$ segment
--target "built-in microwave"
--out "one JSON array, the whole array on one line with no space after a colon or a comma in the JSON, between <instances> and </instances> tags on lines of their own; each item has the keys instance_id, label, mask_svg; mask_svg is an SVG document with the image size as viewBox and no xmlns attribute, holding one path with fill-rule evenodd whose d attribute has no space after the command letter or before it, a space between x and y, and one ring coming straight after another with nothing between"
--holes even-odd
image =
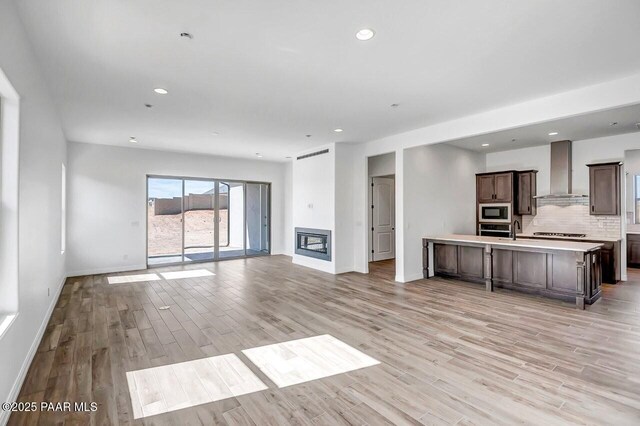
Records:
<instances>
[{"instance_id":1,"label":"built-in microwave","mask_svg":"<svg viewBox=\"0 0 640 426\"><path fill-rule=\"evenodd\" d=\"M479 221L487 223L511 223L511 203L489 203L487 204L479 204Z\"/></svg>"}]
</instances>

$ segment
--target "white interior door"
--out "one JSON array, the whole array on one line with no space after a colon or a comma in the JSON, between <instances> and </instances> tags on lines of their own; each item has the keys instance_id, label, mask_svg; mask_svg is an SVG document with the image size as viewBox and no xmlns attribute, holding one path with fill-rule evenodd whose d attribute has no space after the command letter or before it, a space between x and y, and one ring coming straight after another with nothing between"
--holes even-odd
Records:
<instances>
[{"instance_id":1,"label":"white interior door","mask_svg":"<svg viewBox=\"0 0 640 426\"><path fill-rule=\"evenodd\" d=\"M372 260L376 261L380 260L391 259L395 257L395 183L393 178L387 178L373 177L372 183Z\"/></svg>"}]
</instances>

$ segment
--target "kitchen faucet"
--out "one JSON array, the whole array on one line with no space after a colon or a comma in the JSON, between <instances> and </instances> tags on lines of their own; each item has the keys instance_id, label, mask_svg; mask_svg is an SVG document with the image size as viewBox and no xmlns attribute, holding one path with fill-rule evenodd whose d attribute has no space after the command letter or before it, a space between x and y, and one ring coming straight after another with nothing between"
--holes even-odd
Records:
<instances>
[{"instance_id":1,"label":"kitchen faucet","mask_svg":"<svg viewBox=\"0 0 640 426\"><path fill-rule=\"evenodd\" d=\"M521 230L521 225L519 221L519 220L515 219L513 223L513 228L511 231L511 239L515 241L516 239L516 231L515 226L517 223L517 230Z\"/></svg>"}]
</instances>

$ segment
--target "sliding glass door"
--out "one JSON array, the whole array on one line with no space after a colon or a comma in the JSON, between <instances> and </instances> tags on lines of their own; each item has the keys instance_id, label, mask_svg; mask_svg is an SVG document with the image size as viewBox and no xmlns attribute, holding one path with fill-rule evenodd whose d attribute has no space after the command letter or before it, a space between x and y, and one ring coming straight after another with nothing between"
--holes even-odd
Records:
<instances>
[{"instance_id":1,"label":"sliding glass door","mask_svg":"<svg viewBox=\"0 0 640 426\"><path fill-rule=\"evenodd\" d=\"M148 265L152 265L182 262L183 233L182 228L182 205L183 183L182 179L156 178L149 177L147 183L148 187L147 214L147 243Z\"/></svg>"},{"instance_id":2,"label":"sliding glass door","mask_svg":"<svg viewBox=\"0 0 640 426\"><path fill-rule=\"evenodd\" d=\"M246 240L247 254L256 255L268 253L270 249L269 210L269 188L268 184L256 183L246 183L247 198L246 207L247 216L246 225Z\"/></svg>"},{"instance_id":3,"label":"sliding glass door","mask_svg":"<svg viewBox=\"0 0 640 426\"><path fill-rule=\"evenodd\" d=\"M184 180L184 261L210 261L214 260L214 255L216 238L215 215L215 189L216 185L215 181L203 180Z\"/></svg>"},{"instance_id":4,"label":"sliding glass door","mask_svg":"<svg viewBox=\"0 0 640 426\"><path fill-rule=\"evenodd\" d=\"M244 235L245 209L245 183L241 182L227 182L220 182L220 192L219 196L220 204L220 222L221 232L219 258L227 258L245 256ZM223 228L226 233L222 233Z\"/></svg>"},{"instance_id":5,"label":"sliding glass door","mask_svg":"<svg viewBox=\"0 0 640 426\"><path fill-rule=\"evenodd\" d=\"M211 179L181 178L157 176L148 176L147 182L147 262L149 266L216 260L270 254L270 223L270 183L260 183Z\"/></svg>"}]
</instances>

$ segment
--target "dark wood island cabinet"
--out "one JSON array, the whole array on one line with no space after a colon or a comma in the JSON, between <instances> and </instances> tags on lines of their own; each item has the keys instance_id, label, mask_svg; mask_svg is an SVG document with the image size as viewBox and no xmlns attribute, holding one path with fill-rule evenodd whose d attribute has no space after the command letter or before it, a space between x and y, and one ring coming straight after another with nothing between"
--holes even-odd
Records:
<instances>
[{"instance_id":1,"label":"dark wood island cabinet","mask_svg":"<svg viewBox=\"0 0 640 426\"><path fill-rule=\"evenodd\" d=\"M423 237L423 277L428 278L432 275L448 277L473 282L484 283L488 292L493 290L496 286L575 302L578 308L584 309L584 305L593 303L600 297L601 275L601 244L565 241L535 240L520 240L514 241L505 238L464 235L448 235L439 237ZM431 255L434 261L431 266Z\"/></svg>"}]
</instances>

